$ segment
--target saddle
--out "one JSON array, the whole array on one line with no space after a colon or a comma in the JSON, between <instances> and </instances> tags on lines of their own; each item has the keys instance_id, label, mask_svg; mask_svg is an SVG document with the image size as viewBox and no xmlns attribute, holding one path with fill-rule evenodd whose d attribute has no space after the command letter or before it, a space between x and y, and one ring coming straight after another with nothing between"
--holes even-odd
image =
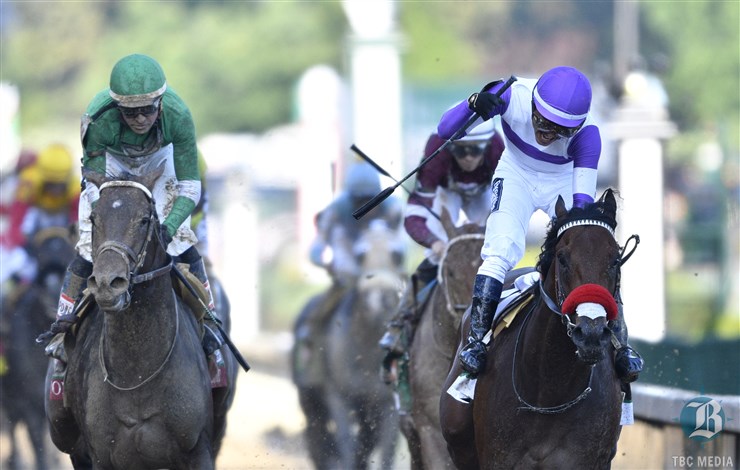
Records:
<instances>
[{"instance_id":1,"label":"saddle","mask_svg":"<svg viewBox=\"0 0 740 470\"><path fill-rule=\"evenodd\" d=\"M539 282L539 273L532 267L526 267L511 271L505 278L504 287L501 298L495 314L492 326L492 331L485 337L484 342L488 343L491 338L495 338L500 332L511 324L519 313L534 299L536 291L535 288Z\"/></svg>"}]
</instances>

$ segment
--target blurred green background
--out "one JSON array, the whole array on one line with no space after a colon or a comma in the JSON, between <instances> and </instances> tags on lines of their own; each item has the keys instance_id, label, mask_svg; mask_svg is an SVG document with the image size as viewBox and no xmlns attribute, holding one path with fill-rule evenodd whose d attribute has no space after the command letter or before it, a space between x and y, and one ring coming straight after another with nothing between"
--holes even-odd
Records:
<instances>
[{"instance_id":1,"label":"blurred green background","mask_svg":"<svg viewBox=\"0 0 740 470\"><path fill-rule=\"evenodd\" d=\"M0 2L0 81L17 86L21 97L18 118L14 123L24 146L37 147L58 139L77 148L79 117L93 95L107 86L110 69L119 58L135 51L152 55L163 65L170 85L185 99L193 113L199 138L212 133L263 133L295 119L295 87L302 74L313 65L326 64L347 75L349 25L340 1L184 1L138 2L105 0L96 2L38 2L6 1ZM632 38L638 41L640 55L630 59L630 65L659 77L667 93L670 118L678 125L679 133L666 143L664 169L666 204L666 290L667 336L692 344L707 338L740 338L740 313L738 309L738 241L740 122L740 2L733 1L637 2L639 13ZM397 28L403 39L401 53L404 106L413 108L414 101L430 95L436 103L458 99L493 79L567 63L603 80L614 100L622 93L621 78L612 61L629 25L620 21L619 1L571 1L545 2L526 0L513 2L396 2ZM259 261L260 328L271 331L289 330L296 315L309 296L325 289L329 281L308 279L294 260L307 257L290 241ZM290 193L253 192L260 225L296 210L296 202ZM705 163L701 149L709 143L719 150L722 159L714 166ZM422 250L412 245L407 265L411 271L422 258ZM533 244L521 264L533 264L540 247Z\"/></svg>"}]
</instances>

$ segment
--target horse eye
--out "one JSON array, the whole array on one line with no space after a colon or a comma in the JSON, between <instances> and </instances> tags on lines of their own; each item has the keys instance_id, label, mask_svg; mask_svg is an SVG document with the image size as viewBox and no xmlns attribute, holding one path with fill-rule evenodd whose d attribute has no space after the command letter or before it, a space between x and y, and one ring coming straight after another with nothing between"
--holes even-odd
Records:
<instances>
[{"instance_id":1,"label":"horse eye","mask_svg":"<svg viewBox=\"0 0 740 470\"><path fill-rule=\"evenodd\" d=\"M140 220L140 225L143 227L147 226L149 222L149 218L147 217L145 217Z\"/></svg>"},{"instance_id":2,"label":"horse eye","mask_svg":"<svg viewBox=\"0 0 740 470\"><path fill-rule=\"evenodd\" d=\"M559 264L563 267L567 267L568 263L567 256L562 251L557 253L557 257Z\"/></svg>"}]
</instances>

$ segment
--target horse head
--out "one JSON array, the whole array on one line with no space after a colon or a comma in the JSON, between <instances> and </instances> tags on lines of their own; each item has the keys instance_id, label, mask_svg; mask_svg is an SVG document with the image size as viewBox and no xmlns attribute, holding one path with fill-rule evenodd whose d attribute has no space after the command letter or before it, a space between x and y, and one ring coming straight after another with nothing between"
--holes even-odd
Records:
<instances>
[{"instance_id":1,"label":"horse head","mask_svg":"<svg viewBox=\"0 0 740 470\"><path fill-rule=\"evenodd\" d=\"M448 312L456 317L457 322L461 318L462 314L469 304L472 293L472 281L482 262L480 254L484 239L484 227L474 223L467 223L460 226L455 226L446 207L443 207L440 216L440 221L447 235L448 241L439 263L438 279L444 291Z\"/></svg>"},{"instance_id":2,"label":"horse head","mask_svg":"<svg viewBox=\"0 0 740 470\"><path fill-rule=\"evenodd\" d=\"M616 201L612 190L608 188L599 200L584 208L574 208L567 212L562 196L556 202L556 215L548 232L537 267L543 275L542 290L543 296L550 309L560 314L577 352L577 357L587 364L595 364L604 358L612 336L608 322L618 316L618 306L615 298L618 294L621 259L621 250L615 238L616 218Z\"/></svg>"},{"instance_id":3,"label":"horse head","mask_svg":"<svg viewBox=\"0 0 740 470\"><path fill-rule=\"evenodd\" d=\"M360 269L360 273L357 282L358 293L364 294L369 307L373 311L385 313L387 309L393 307L388 302L394 303L398 301L397 294L401 291L404 281L402 275L404 250L402 238L382 220L374 220L362 235L355 248Z\"/></svg>"},{"instance_id":4,"label":"horse head","mask_svg":"<svg viewBox=\"0 0 740 470\"><path fill-rule=\"evenodd\" d=\"M102 310L114 312L124 310L129 306L131 295L130 291L134 284L141 282L140 271L156 263L163 263L167 256L160 239L160 226L151 190L155 182L165 168L161 165L156 171L140 177L125 175L115 179L109 179L100 174L86 172L85 177L99 188L100 196L91 212L93 273L88 280L88 286Z\"/></svg>"}]
</instances>

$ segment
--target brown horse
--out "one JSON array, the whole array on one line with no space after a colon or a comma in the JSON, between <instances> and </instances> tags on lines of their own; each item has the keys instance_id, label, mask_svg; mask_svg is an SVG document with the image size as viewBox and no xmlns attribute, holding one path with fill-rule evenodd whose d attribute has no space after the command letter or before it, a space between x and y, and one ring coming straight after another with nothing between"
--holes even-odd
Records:
<instances>
[{"instance_id":1,"label":"brown horse","mask_svg":"<svg viewBox=\"0 0 740 470\"><path fill-rule=\"evenodd\" d=\"M54 366L47 375L47 413L53 442L62 451L70 454L75 468L128 469L213 469L225 425L226 413L235 386L236 370L233 356L222 347L230 391L212 393L207 361L201 343L201 327L188 306L173 290L172 259L165 250L160 239L160 225L150 189L162 171L143 177L123 177L113 180L87 174L88 179L100 188L100 197L92 211L93 235L92 240L93 272L87 283L97 305L81 322L76 335L67 334L65 341L68 363L64 380L64 401L55 400Z\"/></svg>"},{"instance_id":2,"label":"brown horse","mask_svg":"<svg viewBox=\"0 0 740 470\"><path fill-rule=\"evenodd\" d=\"M452 458L459 468L529 468L566 469L577 468L600 469L609 468L619 436L622 395L620 383L614 371L612 333L607 322L618 316L619 282L623 251L615 239L617 203L613 192L609 188L597 202L583 209L566 210L562 197L556 203L556 218L552 221L537 266L542 279L533 288L533 299L493 341L485 368L478 377L472 404L462 404L445 392L461 371L456 359L443 389L440 404L442 425Z\"/></svg>"},{"instance_id":3,"label":"brown horse","mask_svg":"<svg viewBox=\"0 0 740 470\"><path fill-rule=\"evenodd\" d=\"M453 464L446 449L439 422L439 392L445 379L458 340L457 333L463 313L470 301L475 275L481 262L480 253L483 242L483 228L476 224L468 224L458 228L453 225L447 212L443 210L441 220L450 241L440 263L438 282L424 308L409 352L408 369L410 392L412 403L411 413L401 417L401 429L407 441L414 469L452 468Z\"/></svg>"}]
</instances>

